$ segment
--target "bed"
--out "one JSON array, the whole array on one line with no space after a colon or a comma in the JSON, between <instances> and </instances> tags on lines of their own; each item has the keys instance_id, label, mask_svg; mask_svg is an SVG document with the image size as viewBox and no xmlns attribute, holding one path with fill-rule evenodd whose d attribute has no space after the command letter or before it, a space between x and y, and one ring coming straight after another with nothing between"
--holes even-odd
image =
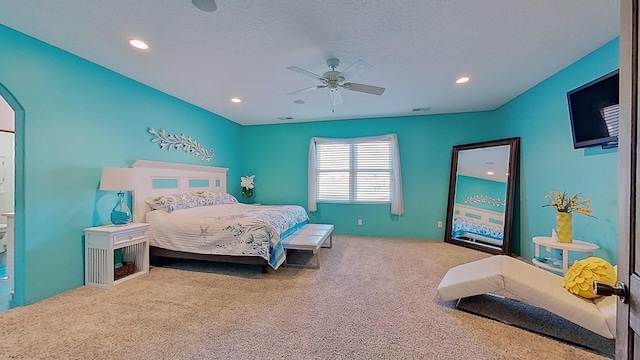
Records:
<instances>
[{"instance_id":1,"label":"bed","mask_svg":"<svg viewBox=\"0 0 640 360\"><path fill-rule=\"evenodd\" d=\"M241 204L232 196L227 193L227 168L138 160L134 165L137 183L133 195L134 221L150 223L148 234L151 255L163 257L202 260L257 265L263 266L263 272L269 266L276 270L285 260L285 253L280 240L310 222L305 209L295 205L268 206Z\"/></svg>"},{"instance_id":2,"label":"bed","mask_svg":"<svg viewBox=\"0 0 640 360\"><path fill-rule=\"evenodd\" d=\"M498 248L502 247L504 235L504 214L497 212L460 204L455 204L454 209L454 214L452 222L452 238L463 241L480 243Z\"/></svg>"}]
</instances>

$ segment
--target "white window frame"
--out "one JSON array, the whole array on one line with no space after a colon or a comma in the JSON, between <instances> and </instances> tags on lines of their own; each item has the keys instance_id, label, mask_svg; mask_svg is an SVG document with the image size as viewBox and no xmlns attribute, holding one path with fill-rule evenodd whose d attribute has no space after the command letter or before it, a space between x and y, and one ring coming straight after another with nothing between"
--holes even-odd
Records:
<instances>
[{"instance_id":1,"label":"white window frame","mask_svg":"<svg viewBox=\"0 0 640 360\"><path fill-rule=\"evenodd\" d=\"M385 135L372 137L346 138L342 139L313 137L310 141L308 172L308 209L311 213L317 211L317 202L344 203L391 203L391 213L395 215L400 215L404 214L403 205L401 171L398 143L396 134ZM350 145L375 142L388 141L390 144L391 155L390 184L390 200L381 202L368 200L364 200L356 201L354 193L355 187L352 180L349 186L349 201L321 200L318 199L318 171L317 144L346 144ZM349 169L350 174L359 172L353 166L353 159L350 155L351 161Z\"/></svg>"}]
</instances>

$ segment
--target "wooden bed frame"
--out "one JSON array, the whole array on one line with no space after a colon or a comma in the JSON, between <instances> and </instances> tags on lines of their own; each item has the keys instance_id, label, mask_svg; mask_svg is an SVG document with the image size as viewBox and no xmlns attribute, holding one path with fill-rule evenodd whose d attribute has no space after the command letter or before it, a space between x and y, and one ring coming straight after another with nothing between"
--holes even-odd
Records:
<instances>
[{"instance_id":1,"label":"wooden bed frame","mask_svg":"<svg viewBox=\"0 0 640 360\"><path fill-rule=\"evenodd\" d=\"M133 209L135 222L146 222L146 213L152 210L145 200L158 196L184 192L191 192L207 190L218 192L227 192L227 168L153 161L145 160L137 160L134 165L136 176L136 185L133 194ZM166 258L188 259L254 265L262 266L262 271L266 273L268 266L268 260L257 256L243 256L202 254L176 251L150 246L150 255Z\"/></svg>"}]
</instances>

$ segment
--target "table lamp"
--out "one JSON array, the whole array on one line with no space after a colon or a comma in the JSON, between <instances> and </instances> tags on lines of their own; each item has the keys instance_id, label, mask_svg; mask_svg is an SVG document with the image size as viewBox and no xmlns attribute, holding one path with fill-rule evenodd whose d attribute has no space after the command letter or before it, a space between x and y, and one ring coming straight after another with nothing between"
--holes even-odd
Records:
<instances>
[{"instance_id":1,"label":"table lamp","mask_svg":"<svg viewBox=\"0 0 640 360\"><path fill-rule=\"evenodd\" d=\"M110 216L111 222L115 225L127 225L131 220L131 212L124 199L124 191L129 191L134 190L135 179L134 174L134 169L130 168L103 168L100 185L100 190L107 191L117 191L118 195L118 201L112 211Z\"/></svg>"}]
</instances>

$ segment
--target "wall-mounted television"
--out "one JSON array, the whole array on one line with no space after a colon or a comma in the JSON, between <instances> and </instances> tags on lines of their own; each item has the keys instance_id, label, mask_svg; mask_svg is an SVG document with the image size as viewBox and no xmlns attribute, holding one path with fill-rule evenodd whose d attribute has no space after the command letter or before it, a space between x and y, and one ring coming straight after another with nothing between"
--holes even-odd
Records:
<instances>
[{"instance_id":1,"label":"wall-mounted television","mask_svg":"<svg viewBox=\"0 0 640 360\"><path fill-rule=\"evenodd\" d=\"M569 112L573 138L574 149L596 146L607 148L617 147L618 143L619 115L619 70L614 71L577 88L567 93Z\"/></svg>"}]
</instances>

